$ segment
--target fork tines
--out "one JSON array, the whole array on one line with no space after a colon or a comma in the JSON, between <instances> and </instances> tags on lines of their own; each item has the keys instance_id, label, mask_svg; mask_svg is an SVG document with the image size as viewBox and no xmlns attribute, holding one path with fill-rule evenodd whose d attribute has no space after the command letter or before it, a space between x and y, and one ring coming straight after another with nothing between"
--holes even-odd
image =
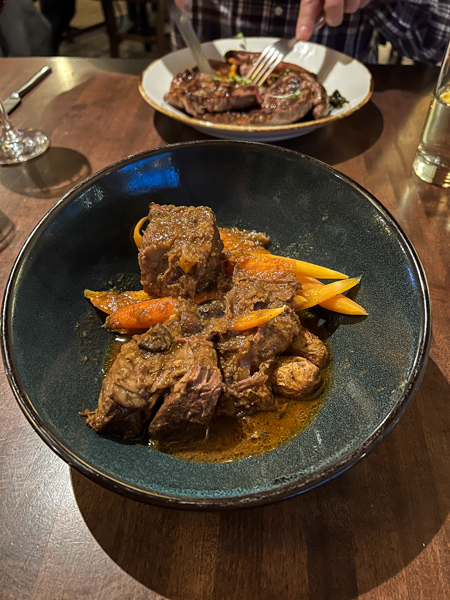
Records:
<instances>
[{"instance_id":1,"label":"fork tines","mask_svg":"<svg viewBox=\"0 0 450 600\"><path fill-rule=\"evenodd\" d=\"M298 40L295 37L289 40L281 39L277 42L265 48L247 75L247 78L257 85L262 85L276 67L294 47ZM322 14L313 27L313 32L317 31L324 25L325 21L324 17Z\"/></svg>"},{"instance_id":2,"label":"fork tines","mask_svg":"<svg viewBox=\"0 0 450 600\"><path fill-rule=\"evenodd\" d=\"M288 50L283 43L283 40L273 45L266 47L261 54L246 77L252 80L252 82L258 85L262 85L278 64L282 61ZM275 46L283 44L283 50L281 51Z\"/></svg>"}]
</instances>

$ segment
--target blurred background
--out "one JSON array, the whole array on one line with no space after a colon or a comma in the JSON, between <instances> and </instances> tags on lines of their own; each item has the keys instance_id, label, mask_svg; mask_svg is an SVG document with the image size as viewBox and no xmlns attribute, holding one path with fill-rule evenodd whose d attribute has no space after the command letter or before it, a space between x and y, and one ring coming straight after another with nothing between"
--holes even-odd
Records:
<instances>
[{"instance_id":1,"label":"blurred background","mask_svg":"<svg viewBox=\"0 0 450 600\"><path fill-rule=\"evenodd\" d=\"M0 55L7 56L51 55L56 56L98 58L114 57L127 58L145 58L151 61L169 52L171 48L170 44L171 28L167 13L167 0L11 0L5 3L0 24ZM412 62L395 54L389 43L379 45L378 54L378 62L382 64L395 64Z\"/></svg>"},{"instance_id":2,"label":"blurred background","mask_svg":"<svg viewBox=\"0 0 450 600\"><path fill-rule=\"evenodd\" d=\"M76 0L75 13L64 33L63 38L58 49L58 54L62 56L75 57L110 57L115 55L121 58L156 58L170 51L170 29L163 0L155 1L148 0L129 2L117 0ZM35 6L41 11L41 2L37 0Z\"/></svg>"}]
</instances>

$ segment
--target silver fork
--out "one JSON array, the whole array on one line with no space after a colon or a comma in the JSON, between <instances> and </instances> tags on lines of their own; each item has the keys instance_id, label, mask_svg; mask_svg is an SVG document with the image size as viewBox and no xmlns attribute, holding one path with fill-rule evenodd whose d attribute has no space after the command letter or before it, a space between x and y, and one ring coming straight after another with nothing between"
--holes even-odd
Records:
<instances>
[{"instance_id":1,"label":"silver fork","mask_svg":"<svg viewBox=\"0 0 450 600\"><path fill-rule=\"evenodd\" d=\"M258 85L262 85L286 55L290 53L295 45L299 41L295 37L289 40L281 39L277 42L268 46L263 50L250 71L246 74L246 78ZM313 33L319 29L324 23L324 18L323 16L314 24Z\"/></svg>"}]
</instances>

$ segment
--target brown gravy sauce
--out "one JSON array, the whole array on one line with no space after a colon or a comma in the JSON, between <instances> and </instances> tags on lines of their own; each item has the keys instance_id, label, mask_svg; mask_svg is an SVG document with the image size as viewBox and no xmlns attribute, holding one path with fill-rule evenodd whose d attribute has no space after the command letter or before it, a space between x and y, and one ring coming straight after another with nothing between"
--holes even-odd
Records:
<instances>
[{"instance_id":1,"label":"brown gravy sauce","mask_svg":"<svg viewBox=\"0 0 450 600\"><path fill-rule=\"evenodd\" d=\"M277 410L269 412L260 412L238 418L221 417L213 420L209 427L207 438L195 446L166 448L162 450L177 458L197 462L229 462L261 454L273 449L292 438L303 430L313 419L322 405L325 392L323 391L318 397L310 399L290 400L279 397Z\"/></svg>"},{"instance_id":2,"label":"brown gravy sauce","mask_svg":"<svg viewBox=\"0 0 450 600\"><path fill-rule=\"evenodd\" d=\"M175 445L157 445L149 439L149 445L156 447L161 451L171 455L178 459L196 462L224 463L262 454L273 449L283 443L287 442L307 427L318 413L325 400L330 379L332 359L331 350L329 344L325 342L330 355L330 363L321 373L324 385L314 397L296 400L277 397L277 410L268 412L259 412L237 418L221 417L212 420L205 439L187 446ZM111 344L106 355L103 369L105 375L113 363L119 352L124 339L116 339Z\"/></svg>"}]
</instances>

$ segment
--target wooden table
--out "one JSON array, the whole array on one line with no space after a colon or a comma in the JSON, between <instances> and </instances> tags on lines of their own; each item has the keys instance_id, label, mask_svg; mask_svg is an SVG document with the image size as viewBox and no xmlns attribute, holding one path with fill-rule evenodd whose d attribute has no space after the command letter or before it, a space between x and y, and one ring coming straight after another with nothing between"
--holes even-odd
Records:
<instances>
[{"instance_id":1,"label":"wooden table","mask_svg":"<svg viewBox=\"0 0 450 600\"><path fill-rule=\"evenodd\" d=\"M374 66L375 91L371 102L355 115L309 135L282 144L325 161L366 187L390 210L412 240L427 273L434 314L434 332L430 358L420 390L400 424L372 454L340 477L299 497L270 506L226 513L186 512L160 508L131 501L106 490L72 470L51 451L32 430L15 401L2 369L0 376L1 416L1 486L2 536L0 597L7 599L72 599L269 600L411 599L442 600L450 597L448 540L449 484L449 301L450 283L449 206L450 192L423 183L411 175L411 165L437 70L418 66ZM7 236L0 253L0 276L2 290L16 255L32 228L60 196L82 178L127 155L169 143L203 138L202 134L157 114L141 99L137 86L145 61L25 58L0 60L1 92L4 98L47 62L53 67L53 74L31 92L12 116L17 126L36 125L51 135L52 148L45 155L25 166L0 168L0 223Z\"/></svg>"}]
</instances>

